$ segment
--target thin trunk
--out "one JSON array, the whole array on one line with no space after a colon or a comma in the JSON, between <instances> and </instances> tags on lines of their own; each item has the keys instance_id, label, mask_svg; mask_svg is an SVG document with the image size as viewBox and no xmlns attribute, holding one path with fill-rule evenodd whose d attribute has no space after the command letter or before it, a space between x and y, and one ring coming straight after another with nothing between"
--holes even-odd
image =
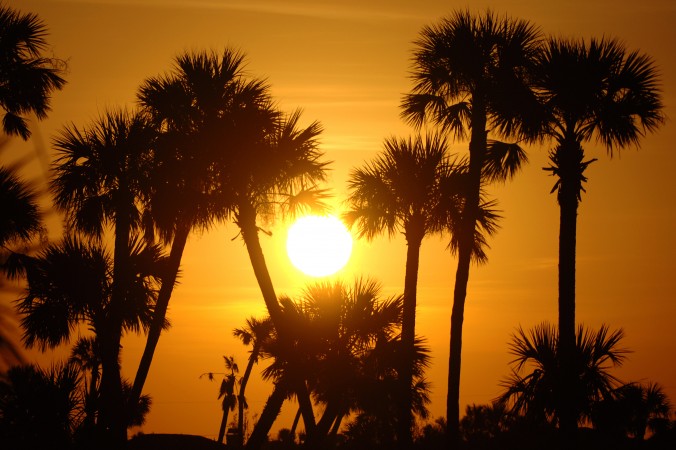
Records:
<instances>
[{"instance_id":1,"label":"thin trunk","mask_svg":"<svg viewBox=\"0 0 676 450\"><path fill-rule=\"evenodd\" d=\"M155 351L166 319L166 314L178 273L182 257L189 233L190 229L187 225L176 230L169 257L168 272L162 280L162 284L158 296L155 308L152 322L148 331L145 348L137 370L129 401L129 408L138 403L143 391L143 387L147 378Z\"/></svg>"},{"instance_id":2,"label":"thin trunk","mask_svg":"<svg viewBox=\"0 0 676 450\"><path fill-rule=\"evenodd\" d=\"M287 390L283 382L276 383L272 393L268 399L260 416L246 444L246 450L255 450L260 449L265 442L267 438L269 431L274 423L281 410L282 405L287 395Z\"/></svg>"},{"instance_id":3,"label":"thin trunk","mask_svg":"<svg viewBox=\"0 0 676 450\"><path fill-rule=\"evenodd\" d=\"M413 443L411 428L413 423L412 404L413 362L415 351L415 327L417 292L417 284L420 248L423 237L423 224L411 224L406 229L407 247L407 252L401 334L402 346L402 358L400 358L399 376L400 390L399 396L401 403L399 410L399 422L397 426L398 444L400 449L410 449Z\"/></svg>"},{"instance_id":4,"label":"thin trunk","mask_svg":"<svg viewBox=\"0 0 676 450\"><path fill-rule=\"evenodd\" d=\"M101 357L102 368L99 425L103 434L106 448L121 448L126 441L126 426L124 402L121 379L119 360L121 337L122 333L123 311L129 278L128 268L129 248L129 237L131 226L129 218L125 211L117 211L115 226L115 239L112 293L106 316L103 336L100 342L102 352Z\"/></svg>"},{"instance_id":5,"label":"thin trunk","mask_svg":"<svg viewBox=\"0 0 676 450\"><path fill-rule=\"evenodd\" d=\"M293 332L285 322L281 306L278 301L270 275L268 270L260 243L256 221L256 212L253 206L247 203L239 205L238 223L248 252L253 269L272 322L277 332L279 339L290 342ZM303 418L306 425L311 427L315 422L308 391L303 383L304 388L295 390L302 409ZM290 358L294 358L295 354L291 353Z\"/></svg>"},{"instance_id":6,"label":"thin trunk","mask_svg":"<svg viewBox=\"0 0 676 450\"><path fill-rule=\"evenodd\" d=\"M464 311L473 245L474 245L476 221L480 202L481 184L481 174L485 156L487 142L485 106L473 95L472 124L472 131L469 149L470 155L467 194L463 210L463 219L458 249L458 262L455 278L454 294L451 321L448 388L447 399L447 431L451 448L456 449L460 447L460 433L459 429L460 413L460 405L459 400L460 388L462 338L462 330L464 318Z\"/></svg>"},{"instance_id":7,"label":"thin trunk","mask_svg":"<svg viewBox=\"0 0 676 450\"><path fill-rule=\"evenodd\" d=\"M227 395L223 402L223 413L221 422L219 428L219 432L217 442L222 443L224 439L227 423L230 407L229 409L229 405L226 405Z\"/></svg>"},{"instance_id":8,"label":"thin trunk","mask_svg":"<svg viewBox=\"0 0 676 450\"><path fill-rule=\"evenodd\" d=\"M559 257L559 346L561 385L559 397L559 425L565 445L574 445L577 430L578 406L570 400L577 398L575 391L576 380L575 361L576 338L575 333L575 310L576 234L577 212L583 177L584 166L582 162L584 155L582 149L578 143L571 139L557 150L559 158L560 184L558 199L560 210Z\"/></svg>"},{"instance_id":9,"label":"thin trunk","mask_svg":"<svg viewBox=\"0 0 676 450\"><path fill-rule=\"evenodd\" d=\"M290 433L294 440L295 442L295 438L297 427L299 423L301 415L301 411L300 407L299 407L294 417L290 431Z\"/></svg>"},{"instance_id":10,"label":"thin trunk","mask_svg":"<svg viewBox=\"0 0 676 450\"><path fill-rule=\"evenodd\" d=\"M238 402L238 434L243 437L244 433L243 427L244 421L245 392L246 387L254 364L258 357L260 349L260 343L256 340L253 347L252 352L248 360L248 363L241 381Z\"/></svg>"}]
</instances>

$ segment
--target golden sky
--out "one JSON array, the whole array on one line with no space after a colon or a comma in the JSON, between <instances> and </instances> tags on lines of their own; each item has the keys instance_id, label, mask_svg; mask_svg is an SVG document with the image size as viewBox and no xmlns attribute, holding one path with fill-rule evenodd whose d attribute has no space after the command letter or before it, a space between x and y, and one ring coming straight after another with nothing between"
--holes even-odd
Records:
<instances>
[{"instance_id":1,"label":"golden sky","mask_svg":"<svg viewBox=\"0 0 676 450\"><path fill-rule=\"evenodd\" d=\"M9 3L16 8L37 13L48 25L53 54L68 61L67 86L53 97L53 111L30 143L12 142L18 149L44 146L67 123L85 126L106 109L132 105L141 80L168 70L173 57L184 50L238 48L247 55L250 74L268 79L281 106L289 111L301 107L306 125L317 119L323 124L322 147L333 164L329 186L335 191L337 213L344 198L348 171L376 155L386 136L406 136L412 132L399 118L399 100L410 88L408 73L413 45L420 29L458 8L486 9L533 21L547 34L576 37L613 36L653 56L661 70L666 115L675 117L676 67L672 47L676 40L676 4L671 0L572 0L556 4L534 0L458 1L452 0L317 0L277 1L239 0L25 0ZM588 169L589 182L579 210L577 260L577 321L596 328L603 323L626 330L625 345L634 351L618 374L625 381L658 381L676 403L676 297L673 286L676 264L676 186L674 180L676 128L670 119L657 133L644 139L640 150L629 149L611 159L591 142L586 153L600 159ZM216 383L197 378L202 372L223 370L221 355L234 355L243 370L248 350L231 335L250 315L262 316L265 311L244 247L233 224L190 237L182 263L182 277L170 303L171 330L161 338L145 391L153 396L153 407L143 431L216 435L220 417ZM540 169L547 165L546 146L528 148L530 163L514 181L493 189L505 217L498 235L492 240L488 266L472 267L465 314L461 403L487 403L499 393L499 381L509 373L507 343L516 326L530 327L544 320L556 321L558 212L555 196L548 193L555 181ZM433 389L432 417L444 415L452 291L456 262L445 249L446 242L434 236L423 242L419 279L417 332L427 338L434 359L428 373ZM352 263L339 275L350 281L354 276L371 276L381 282L387 295L403 292L405 240L383 238L371 242L355 242ZM284 251L285 221L269 226L273 237L262 236L264 250L277 292L295 295L309 279L292 268ZM142 350L143 340L132 337L124 339L123 373L132 379ZM272 386L252 379L248 393L251 416L259 413ZM277 426L290 427L289 406ZM467 144L458 142L454 150L464 153ZM48 362L55 356L47 353L41 359Z\"/></svg>"}]
</instances>

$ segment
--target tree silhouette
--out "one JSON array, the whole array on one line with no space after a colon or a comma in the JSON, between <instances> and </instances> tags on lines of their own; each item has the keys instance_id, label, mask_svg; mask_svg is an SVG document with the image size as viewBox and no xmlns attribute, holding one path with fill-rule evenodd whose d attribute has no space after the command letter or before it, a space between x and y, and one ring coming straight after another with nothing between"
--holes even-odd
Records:
<instances>
[{"instance_id":1,"label":"tree silhouette","mask_svg":"<svg viewBox=\"0 0 676 450\"><path fill-rule=\"evenodd\" d=\"M384 150L376 159L353 171L348 182L350 193L348 198L349 210L343 215L349 226L357 226L359 236L371 239L378 234L386 232L391 236L398 232L403 234L407 243L407 251L402 322L402 343L404 347L399 369L401 385L400 390L400 410L398 441L402 447L409 448L412 444L411 427L412 423L411 392L414 349L415 343L415 323L419 253L423 238L430 233L440 232L446 229L449 217L453 223L458 223L463 201L462 189L463 167L450 162L446 154L446 140L437 135L424 139L419 136L414 139L387 139L384 144Z\"/></svg>"},{"instance_id":2,"label":"tree silhouette","mask_svg":"<svg viewBox=\"0 0 676 450\"><path fill-rule=\"evenodd\" d=\"M3 111L2 130L9 135L18 135L25 140L31 135L25 115L31 113L35 113L38 119L45 119L50 109L49 102L52 91L61 89L66 81L61 77L65 63L57 59L42 56L47 46L46 38L47 30L45 25L35 13L22 13L5 5L0 5L0 107Z\"/></svg>"},{"instance_id":3,"label":"tree silhouette","mask_svg":"<svg viewBox=\"0 0 676 450\"><path fill-rule=\"evenodd\" d=\"M22 365L11 367L0 381L0 439L7 448L25 449L42 448L69 448L72 444L75 431L81 420L81 401L77 387L78 379L78 370L72 365L57 364L46 370L34 365Z\"/></svg>"},{"instance_id":4,"label":"tree silhouette","mask_svg":"<svg viewBox=\"0 0 676 450\"><path fill-rule=\"evenodd\" d=\"M244 120L250 120L260 126L262 121L271 127L273 113L255 113L268 101L267 86L258 80L247 81L243 72L243 56L226 48L221 56L207 51L183 53L175 59L173 71L168 74L147 79L140 88L138 96L140 104L150 115L156 127L162 131L156 143L151 164L150 183L151 187L147 203L147 218L159 232L162 242L171 246L168 271L159 294L155 317L148 334L145 347L134 382L131 400L140 397L166 317L166 313L179 269L182 256L189 234L196 229L207 229L215 221L226 217L233 201L218 191L217 172L231 169L228 151L230 144L247 124Z\"/></svg>"},{"instance_id":5,"label":"tree silhouette","mask_svg":"<svg viewBox=\"0 0 676 450\"><path fill-rule=\"evenodd\" d=\"M126 426L119 363L120 341L122 333L125 307L128 303L129 291L133 278L129 263L131 233L141 225L140 202L148 191L148 154L155 138L155 132L146 114L123 111L112 111L106 113L90 127L81 131L73 125L66 127L54 141L54 146L57 152L51 189L54 195L55 206L65 213L68 226L90 236L101 237L106 226L112 224L114 229L113 280L106 322L100 330L100 342L102 353L101 405L100 418L110 433L109 445L119 445L126 440Z\"/></svg>"},{"instance_id":6,"label":"tree silhouette","mask_svg":"<svg viewBox=\"0 0 676 450\"><path fill-rule=\"evenodd\" d=\"M273 331L273 325L269 318L260 320L252 317L246 320L246 327L235 329L232 334L241 340L244 345L252 345L246 368L241 380L238 399L238 435L239 439L243 439L244 435L244 410L247 406L245 392L254 364L256 364L261 356L261 352L268 339L270 339Z\"/></svg>"},{"instance_id":7,"label":"tree silhouette","mask_svg":"<svg viewBox=\"0 0 676 450\"><path fill-rule=\"evenodd\" d=\"M404 98L402 115L419 128L427 119L460 140L469 134L469 164L462 218L457 234L458 265L456 273L451 328L447 410L448 430L452 446L459 446L459 393L463 319L471 259L485 261L485 254L476 252L475 247L482 188L486 182L505 179L515 173L526 158L519 146L488 139L488 129L500 136L526 137L535 134L536 128L530 114L537 110L535 96L529 85L529 76L537 52L540 38L538 30L527 21L499 17L490 11L480 15L473 15L468 11L458 11L438 24L424 28L416 45L413 66L414 91Z\"/></svg>"},{"instance_id":8,"label":"tree silhouette","mask_svg":"<svg viewBox=\"0 0 676 450\"><path fill-rule=\"evenodd\" d=\"M229 412L234 410L236 406L238 397L235 393L236 375L239 371L239 369L235 361L233 356L224 356L225 368L231 372L226 374L220 386L218 399L222 399L222 405L223 414L221 422L217 441L222 443L224 438L226 429Z\"/></svg>"},{"instance_id":9,"label":"tree silhouette","mask_svg":"<svg viewBox=\"0 0 676 450\"><path fill-rule=\"evenodd\" d=\"M558 334L555 326L544 323L527 332L520 327L512 338L510 345L510 353L516 357L512 362L514 369L512 375L501 384L506 388L499 400L511 405L511 409L514 413L523 414L537 422L547 422L560 425L562 412L560 408L562 402L560 397L565 395L566 401L573 404L578 414L575 421L591 420L594 403L610 397L619 380L609 372L610 368L621 365L628 351L618 346L624 335L621 329L610 333L606 325L596 330L586 329L581 326L577 330L574 365L574 371L576 383L572 392L562 382L561 373L564 369L558 342Z\"/></svg>"},{"instance_id":10,"label":"tree silhouette","mask_svg":"<svg viewBox=\"0 0 676 450\"><path fill-rule=\"evenodd\" d=\"M668 427L672 407L662 387L656 383L627 383L616 389L611 397L603 399L592 412L592 422L596 428L612 437L622 437L629 436L639 441L644 441L647 429L654 433L664 432Z\"/></svg>"},{"instance_id":11,"label":"tree silhouette","mask_svg":"<svg viewBox=\"0 0 676 450\"><path fill-rule=\"evenodd\" d=\"M577 212L586 180L585 169L596 159L586 160L583 144L595 137L610 153L631 145L638 145L641 138L664 122L657 69L649 57L636 51L629 52L619 41L607 39L585 41L557 39L548 39L539 59L535 79L543 101L544 135L553 139L555 146L550 152L551 166L545 169L558 178L552 192L556 191L560 210L559 257L559 321L561 357L565 366L572 368L575 333L575 289ZM571 436L575 433L577 412L569 408L570 404L564 401L561 427ZM574 382L572 372L562 373L571 389Z\"/></svg>"}]
</instances>

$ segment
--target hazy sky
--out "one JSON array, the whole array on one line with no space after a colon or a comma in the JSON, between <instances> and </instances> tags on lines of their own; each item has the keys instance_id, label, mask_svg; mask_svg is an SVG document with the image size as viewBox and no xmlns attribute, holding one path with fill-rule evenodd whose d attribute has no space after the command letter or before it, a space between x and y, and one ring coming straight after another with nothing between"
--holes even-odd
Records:
<instances>
[{"instance_id":1,"label":"hazy sky","mask_svg":"<svg viewBox=\"0 0 676 450\"><path fill-rule=\"evenodd\" d=\"M329 187L334 189L336 212L340 212L349 170L374 157L386 136L407 136L412 132L399 118L401 96L411 88L408 74L414 41L422 27L470 3L472 12L487 8L535 22L547 34L576 37L615 37L653 56L661 70L666 113L673 118L676 101L676 67L672 46L676 39L676 4L670 0L608 0L562 1L557 4L535 0L471 1L350 1L104 0L23 0L9 4L22 10L36 12L48 24L53 54L68 61L67 86L54 97L52 113L29 144L13 143L17 149L45 146L66 123L85 126L106 109L133 106L136 90L143 79L169 70L173 56L185 50L237 48L247 55L249 73L268 79L281 106L288 111L302 107L304 124L318 119L323 125L322 147L333 164ZM577 320L595 328L603 323L626 330L625 345L633 351L624 367L615 373L625 381L659 381L676 403L676 295L673 288L676 248L676 188L674 182L676 129L671 120L655 134L643 140L641 150L629 149L610 159L600 147L587 144L587 155L600 159L588 168L589 183L579 210L577 261ZM220 418L217 383L198 378L202 372L223 370L221 355L234 355L243 370L248 350L231 335L250 315L263 316L264 306L243 245L232 224L189 239L183 262L181 279L170 304L171 331L162 335L146 387L154 404L143 431L189 433L215 437ZM472 267L465 315L461 403L487 403L500 393L499 381L509 373L507 343L516 326L532 327L544 320L556 321L558 210L554 195L548 194L555 180L540 169L547 165L547 146L528 148L530 163L514 181L493 189L505 217L499 234L492 240L488 266ZM417 332L427 338L434 359L428 374L433 390L432 417L444 415L452 290L456 263L439 237L424 241L420 267ZM382 282L386 296L403 292L405 241L382 238L371 243L355 242L353 261L340 275L349 281L355 276L370 276ZM270 225L273 237L261 236L277 293L295 295L309 279L291 267L284 251L285 222ZM144 343L133 337L124 340L123 373L132 378ZM259 413L272 386L254 378L248 393L251 416ZM277 427L291 426L288 406ZM453 146L457 152L465 152L466 141ZM41 360L50 361L55 355L47 354Z\"/></svg>"}]
</instances>

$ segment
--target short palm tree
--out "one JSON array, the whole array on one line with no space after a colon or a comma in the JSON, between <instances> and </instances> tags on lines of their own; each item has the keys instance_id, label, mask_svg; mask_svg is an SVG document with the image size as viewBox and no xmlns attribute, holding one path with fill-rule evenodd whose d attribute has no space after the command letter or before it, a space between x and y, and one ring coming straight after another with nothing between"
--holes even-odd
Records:
<instances>
[{"instance_id":1,"label":"short palm tree","mask_svg":"<svg viewBox=\"0 0 676 450\"><path fill-rule=\"evenodd\" d=\"M245 371L241 379L238 400L238 435L239 439L243 439L244 435L244 411L247 406L245 394L247 385L254 365L259 361L263 347L271 337L273 330L273 325L269 318L259 319L253 317L246 320L246 326L242 328L238 328L233 331L234 336L240 339L244 345L252 345Z\"/></svg>"},{"instance_id":2,"label":"short palm tree","mask_svg":"<svg viewBox=\"0 0 676 450\"><path fill-rule=\"evenodd\" d=\"M79 372L75 366L67 364L56 364L47 370L34 365L20 365L12 367L0 381L0 440L5 447L21 449L38 448L72 448L75 431L80 424L82 400L77 389Z\"/></svg>"},{"instance_id":3,"label":"short palm tree","mask_svg":"<svg viewBox=\"0 0 676 450\"><path fill-rule=\"evenodd\" d=\"M538 422L547 422L560 425L561 417L561 396L574 405L578 415L575 422L591 419L594 404L606 398L610 398L620 381L608 371L613 367L621 365L625 358L627 350L619 346L624 334L622 330L610 331L604 324L596 331L579 326L576 336L574 371L576 383L572 392L563 384L561 374L564 369L558 342L558 333L556 327L546 322L527 332L520 327L511 339L510 352L515 358L512 362L513 374L502 383L506 391L500 396L499 401L510 405L513 413L526 415Z\"/></svg>"},{"instance_id":4,"label":"short palm tree","mask_svg":"<svg viewBox=\"0 0 676 450\"><path fill-rule=\"evenodd\" d=\"M119 444L126 439L126 430L119 362L120 343L129 288L134 278L129 266L131 234L141 223L140 203L148 191L148 156L156 135L155 130L147 115L139 112L109 111L88 128L80 130L73 125L66 127L54 141L57 156L53 170L54 174L50 187L54 196L55 207L65 213L68 227L99 239L108 225L112 225L114 232L113 279L109 308L106 321L100 331L106 336L101 341L102 353L101 416L103 423L108 423L112 442Z\"/></svg>"},{"instance_id":5,"label":"short palm tree","mask_svg":"<svg viewBox=\"0 0 676 450\"><path fill-rule=\"evenodd\" d=\"M575 289L577 212L587 178L584 173L589 164L596 159L586 160L583 145L596 138L610 154L628 146L638 145L644 135L655 130L664 120L660 95L658 73L654 63L647 55L634 51L630 52L616 40L606 39L585 41L552 38L548 40L539 58L535 80L543 101L544 135L552 139L556 145L550 152L551 167L547 168L558 179L552 191L556 191L560 210L559 257L559 321L561 356L564 360L572 360L575 335ZM561 426L574 433L576 412L571 410L564 413ZM573 384L573 374L562 374Z\"/></svg>"},{"instance_id":6,"label":"short palm tree","mask_svg":"<svg viewBox=\"0 0 676 450\"><path fill-rule=\"evenodd\" d=\"M62 78L64 62L56 59L43 56L47 46L46 38L47 30L45 25L35 13L22 13L6 5L0 5L0 108L3 112L2 123L2 130L9 135L17 135L27 140L31 135L25 115L33 113L40 119L44 119L50 109L50 97L52 92L62 88L66 81Z\"/></svg>"},{"instance_id":7,"label":"short palm tree","mask_svg":"<svg viewBox=\"0 0 676 450\"><path fill-rule=\"evenodd\" d=\"M237 402L237 395L235 394L236 376L239 370L233 356L224 356L225 368L231 373L226 373L220 385L218 399L222 399L222 407L223 413L217 441L222 443L224 438L226 429L229 412L235 409Z\"/></svg>"},{"instance_id":8,"label":"short palm tree","mask_svg":"<svg viewBox=\"0 0 676 450\"><path fill-rule=\"evenodd\" d=\"M92 429L95 424L98 399L99 383L101 372L101 358L95 336L93 337L83 337L79 338L71 350L71 354L68 361L80 370L82 374L82 379L84 395L84 414L83 425L85 429Z\"/></svg>"},{"instance_id":9,"label":"short palm tree","mask_svg":"<svg viewBox=\"0 0 676 450\"><path fill-rule=\"evenodd\" d=\"M661 385L651 382L646 384L640 383L628 383L621 386L614 391L612 396L601 401L592 412L592 422L599 431L612 435L624 437L628 436L642 442L649 429L653 434L662 432L668 429L672 407Z\"/></svg>"},{"instance_id":10,"label":"short palm tree","mask_svg":"<svg viewBox=\"0 0 676 450\"><path fill-rule=\"evenodd\" d=\"M229 210L230 200L219 195L215 175L229 165L227 142L235 140L240 130L233 123L246 117L255 120L249 110L259 111L268 101L267 85L258 80L247 80L243 71L244 57L228 48L221 55L207 51L188 52L176 57L171 73L145 80L139 90L138 97L141 107L148 112L157 128L162 130L156 143L150 163L152 167L150 175L151 187L147 200L147 216L165 244L171 246L168 272L159 294L154 321L149 331L144 350L134 382L132 398L140 398L161 333L188 236L192 231L207 229L217 220L225 218ZM272 118L262 112L259 119L271 126Z\"/></svg>"},{"instance_id":11,"label":"short palm tree","mask_svg":"<svg viewBox=\"0 0 676 450\"><path fill-rule=\"evenodd\" d=\"M431 135L424 139L419 136L414 139L400 139L392 138L385 140L384 150L376 159L353 171L349 182L348 210L343 216L349 226L356 226L359 237L371 238L386 232L391 236L398 232L402 233L407 243L407 251L402 322L402 344L405 350L400 362L401 400L398 439L402 446L409 448L412 444L411 427L412 423L411 394L412 376L412 359L415 342L415 321L420 247L425 236L429 234L444 231L447 227L447 218L458 223L463 200L462 182L466 171L462 165L452 163L447 156L447 147L445 139L437 135Z\"/></svg>"},{"instance_id":12,"label":"short palm tree","mask_svg":"<svg viewBox=\"0 0 676 450\"><path fill-rule=\"evenodd\" d=\"M489 139L489 130L499 137L514 137L518 139L534 136L537 129L531 119L531 113L537 110L536 96L531 89L529 75L539 48L540 32L527 21L498 16L491 11L478 15L465 11L458 11L436 25L426 27L422 30L413 59L413 90L403 101L403 116L419 128L427 120L460 140L469 136L469 164L461 223L456 231L458 263L456 272L451 327L447 413L448 432L453 446L459 445L459 404L462 328L471 259L479 261L486 256L474 252L483 185L490 181L503 180L515 173L526 158L518 144L507 144Z\"/></svg>"}]
</instances>

